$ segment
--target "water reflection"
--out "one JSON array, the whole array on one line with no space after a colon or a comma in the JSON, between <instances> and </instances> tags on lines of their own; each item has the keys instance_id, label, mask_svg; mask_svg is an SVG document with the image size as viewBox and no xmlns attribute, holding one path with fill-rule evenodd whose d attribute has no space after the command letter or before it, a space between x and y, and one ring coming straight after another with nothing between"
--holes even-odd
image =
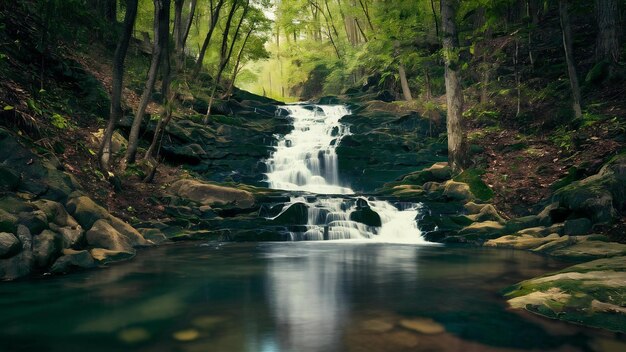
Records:
<instances>
[{"instance_id":1,"label":"water reflection","mask_svg":"<svg viewBox=\"0 0 626 352\"><path fill-rule=\"evenodd\" d=\"M340 345L345 327L350 321L350 313L353 309L353 299L363 295L358 292L354 292L354 288L365 286L373 287L391 281L402 282L417 273L417 255L419 247L361 245L369 247L367 251L353 249L355 245L338 243L325 245L313 244L295 246L291 244L264 246L264 256L269 259L266 269L267 293L268 303L280 332L278 339L280 350L293 351L325 351L332 350ZM411 284L406 290L415 289ZM372 295L371 289L366 295Z\"/></svg>"},{"instance_id":2,"label":"water reflection","mask_svg":"<svg viewBox=\"0 0 626 352\"><path fill-rule=\"evenodd\" d=\"M170 351L279 352L304 351L504 351L513 350L604 351L624 346L622 337L509 311L497 291L508 285L529 277L556 270L563 265L551 259L515 251L365 243L310 242L304 243L230 244L222 246L179 245L145 250L131 263L64 277L0 285L0 351Z\"/></svg>"}]
</instances>

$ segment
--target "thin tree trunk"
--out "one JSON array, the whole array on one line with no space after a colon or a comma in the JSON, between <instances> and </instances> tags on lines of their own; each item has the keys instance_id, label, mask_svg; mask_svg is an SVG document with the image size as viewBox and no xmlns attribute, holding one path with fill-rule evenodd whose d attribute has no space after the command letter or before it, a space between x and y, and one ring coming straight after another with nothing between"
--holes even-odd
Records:
<instances>
[{"instance_id":1,"label":"thin tree trunk","mask_svg":"<svg viewBox=\"0 0 626 352\"><path fill-rule=\"evenodd\" d=\"M458 0L441 0L441 11L443 30L443 47L445 63L445 78L447 105L447 124L448 146L449 164L455 173L461 172L465 166L466 150L466 145L465 136L462 125L463 99L463 94L460 82L458 70L459 65L458 60L458 41L455 21L456 11L458 7Z\"/></svg>"},{"instance_id":2,"label":"thin tree trunk","mask_svg":"<svg viewBox=\"0 0 626 352\"><path fill-rule=\"evenodd\" d=\"M430 0L431 4L432 12L434 20L436 32L436 36L439 37L439 25L436 10L434 0Z\"/></svg>"},{"instance_id":3,"label":"thin tree trunk","mask_svg":"<svg viewBox=\"0 0 626 352\"><path fill-rule=\"evenodd\" d=\"M428 69L425 70L426 88L426 101L430 101L432 98L432 94L431 79L430 74Z\"/></svg>"},{"instance_id":4,"label":"thin tree trunk","mask_svg":"<svg viewBox=\"0 0 626 352\"><path fill-rule=\"evenodd\" d=\"M568 10L568 0L559 0L559 10L563 39L563 43L568 71L572 93L573 103L573 108L576 118L581 117L582 116L581 101L581 96L577 73L573 56L573 42L570 22Z\"/></svg>"},{"instance_id":5,"label":"thin tree trunk","mask_svg":"<svg viewBox=\"0 0 626 352\"><path fill-rule=\"evenodd\" d=\"M521 75L519 69L519 41L516 37L515 43L515 47L514 66L516 86L517 96L517 104L516 117L520 115L521 111Z\"/></svg>"},{"instance_id":6,"label":"thin tree trunk","mask_svg":"<svg viewBox=\"0 0 626 352\"><path fill-rule=\"evenodd\" d=\"M193 23L194 16L197 3L197 0L191 0L190 4L190 8L188 17L185 23L185 28L182 34L183 52L184 54L184 46L187 41L190 30Z\"/></svg>"},{"instance_id":7,"label":"thin tree trunk","mask_svg":"<svg viewBox=\"0 0 626 352\"><path fill-rule=\"evenodd\" d=\"M112 88L109 120L98 152L98 158L101 169L105 174L109 169L111 153L111 141L117 122L121 117L122 113L121 102L121 97L123 86L124 64L137 13L138 0L126 0L126 9L123 32L119 39L114 55L112 75Z\"/></svg>"},{"instance_id":8,"label":"thin tree trunk","mask_svg":"<svg viewBox=\"0 0 626 352\"><path fill-rule=\"evenodd\" d=\"M170 51L169 40L168 40L163 43L162 58L162 65L163 85L162 92L164 101L163 104L163 112L157 123L151 144L146 152L144 159L148 160L152 157L161 133L164 130L172 115L174 93L171 89L170 85L172 76L171 75Z\"/></svg>"},{"instance_id":9,"label":"thin tree trunk","mask_svg":"<svg viewBox=\"0 0 626 352\"><path fill-rule=\"evenodd\" d=\"M619 62L620 57L619 28L619 9L617 0L596 0L595 2L597 22L598 24L598 33L596 43L596 62L606 61L607 62L614 66Z\"/></svg>"},{"instance_id":10,"label":"thin tree trunk","mask_svg":"<svg viewBox=\"0 0 626 352\"><path fill-rule=\"evenodd\" d=\"M359 2L364 13L368 22L369 26L372 31L374 31L374 27L372 23L371 16L370 18L369 10L366 4L364 4L363 0L359 0Z\"/></svg>"},{"instance_id":11,"label":"thin tree trunk","mask_svg":"<svg viewBox=\"0 0 626 352\"><path fill-rule=\"evenodd\" d=\"M167 39L169 31L169 22L170 0L154 0L155 14L155 38L151 64L146 85L142 94L136 114L131 127L129 138L128 148L125 157L125 165L130 164L135 162L138 146L140 127L157 78L157 74L161 61L163 44Z\"/></svg>"},{"instance_id":12,"label":"thin tree trunk","mask_svg":"<svg viewBox=\"0 0 626 352\"><path fill-rule=\"evenodd\" d=\"M182 15L184 3L184 0L174 0L174 31L173 35L174 39L175 63L177 73L182 71L184 59L184 45L182 41L183 37L184 30L182 23Z\"/></svg>"},{"instance_id":13,"label":"thin tree trunk","mask_svg":"<svg viewBox=\"0 0 626 352\"><path fill-rule=\"evenodd\" d=\"M212 36L219 20L219 16L221 9L225 2L225 0L219 0L214 9L211 5L211 22L208 31L201 48L199 54L195 67L193 71L193 77L197 77L202 67L205 55ZM232 5L235 7L236 2ZM211 4L213 3L211 0Z\"/></svg>"},{"instance_id":14,"label":"thin tree trunk","mask_svg":"<svg viewBox=\"0 0 626 352\"><path fill-rule=\"evenodd\" d=\"M206 114L203 123L207 124L210 116L210 112L214 101L214 96L221 81L222 74L232 55L235 44L238 38L240 29L249 9L250 4L250 0L247 0L244 9L233 36L232 43L229 48L228 41L228 35L231 25L233 17L229 13L229 17L223 35L220 59L220 63L218 71L210 98ZM230 11L234 16L234 9ZM235 7L234 3L233 7Z\"/></svg>"},{"instance_id":15,"label":"thin tree trunk","mask_svg":"<svg viewBox=\"0 0 626 352\"><path fill-rule=\"evenodd\" d=\"M251 27L247 33L240 49L237 56L236 63L234 68L232 77L231 81L227 90L227 94L230 95L234 86L237 74L239 73L239 69L244 50L250 37L254 30L254 27Z\"/></svg>"},{"instance_id":16,"label":"thin tree trunk","mask_svg":"<svg viewBox=\"0 0 626 352\"><path fill-rule=\"evenodd\" d=\"M403 64L399 63L399 75L404 98L407 101L412 101L413 99L408 82L406 75L405 69Z\"/></svg>"}]
</instances>

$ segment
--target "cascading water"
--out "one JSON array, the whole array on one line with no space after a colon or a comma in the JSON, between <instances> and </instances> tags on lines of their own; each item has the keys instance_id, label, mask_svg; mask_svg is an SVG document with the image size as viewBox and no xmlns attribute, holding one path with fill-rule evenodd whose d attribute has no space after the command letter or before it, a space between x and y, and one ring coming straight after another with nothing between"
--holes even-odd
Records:
<instances>
[{"instance_id":1,"label":"cascading water","mask_svg":"<svg viewBox=\"0 0 626 352\"><path fill-rule=\"evenodd\" d=\"M302 196L292 197L290 202L284 205L279 213L271 218L280 218L292 207L306 208L306 219L300 220L307 225L291 226L292 240L329 240L366 239L384 242L405 243L425 243L415 221L420 208L420 204L398 203L394 205L389 202L352 196L355 192L345 185L340 185L336 148L340 143L342 138L350 134L349 127L340 123L340 119L351 113L344 105L291 105L285 108L293 119L294 128L292 132L280 138L275 151L266 162L268 171L266 175L270 188L311 193L316 196Z\"/></svg>"}]
</instances>

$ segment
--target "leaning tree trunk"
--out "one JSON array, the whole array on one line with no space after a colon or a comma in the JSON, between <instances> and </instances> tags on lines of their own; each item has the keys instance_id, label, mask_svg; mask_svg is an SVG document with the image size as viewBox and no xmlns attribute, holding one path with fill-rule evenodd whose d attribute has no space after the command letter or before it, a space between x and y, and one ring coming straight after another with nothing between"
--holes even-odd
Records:
<instances>
[{"instance_id":1,"label":"leaning tree trunk","mask_svg":"<svg viewBox=\"0 0 626 352\"><path fill-rule=\"evenodd\" d=\"M466 144L465 137L461 121L464 101L458 71L459 67L458 58L458 41L455 20L456 10L458 6L458 0L441 0L441 11L443 39L442 37L445 63L445 78L447 105L447 125L448 145L449 163L454 172L459 172L463 170L466 160Z\"/></svg>"},{"instance_id":2,"label":"leaning tree trunk","mask_svg":"<svg viewBox=\"0 0 626 352\"><path fill-rule=\"evenodd\" d=\"M172 77L171 73L170 50L169 40L163 43L162 56L162 72L163 80L162 93L164 101L163 102L163 112L157 123L151 144L146 152L144 159L148 160L152 158L154 153L162 131L163 131L171 119L173 106L172 106L174 99L174 93L170 86Z\"/></svg>"},{"instance_id":3,"label":"leaning tree trunk","mask_svg":"<svg viewBox=\"0 0 626 352\"><path fill-rule=\"evenodd\" d=\"M561 26L562 29L563 43L570 82L572 92L573 104L573 108L576 118L581 117L582 116L581 101L581 96L577 73L573 56L573 42L570 22L568 10L568 0L559 0L559 10Z\"/></svg>"},{"instance_id":4,"label":"leaning tree trunk","mask_svg":"<svg viewBox=\"0 0 626 352\"><path fill-rule=\"evenodd\" d=\"M413 99L410 88L408 82L405 69L403 64L399 63L399 75L402 89L404 98L407 101L412 101Z\"/></svg>"},{"instance_id":5,"label":"leaning tree trunk","mask_svg":"<svg viewBox=\"0 0 626 352\"><path fill-rule=\"evenodd\" d=\"M598 24L598 32L596 44L596 62L606 61L607 62L614 66L619 62L620 54L619 32L620 28L619 23L619 9L617 0L596 0L595 2L597 22Z\"/></svg>"},{"instance_id":6,"label":"leaning tree trunk","mask_svg":"<svg viewBox=\"0 0 626 352\"><path fill-rule=\"evenodd\" d=\"M114 56L112 75L112 88L109 120L98 153L98 158L102 171L106 173L109 169L111 152L111 141L115 128L117 122L122 115L121 102L121 97L123 85L124 63L137 13L138 0L126 0L126 11L124 21L124 28L117 45Z\"/></svg>"},{"instance_id":7,"label":"leaning tree trunk","mask_svg":"<svg viewBox=\"0 0 626 352\"><path fill-rule=\"evenodd\" d=\"M154 88L157 77L157 73L160 65L162 53L163 43L168 40L169 24L170 0L154 0L155 14L155 36L152 56L152 60L144 90L142 94L136 114L131 127L129 138L128 148L125 157L125 163L130 164L135 162L138 146L139 134L142 121L148 104Z\"/></svg>"}]
</instances>

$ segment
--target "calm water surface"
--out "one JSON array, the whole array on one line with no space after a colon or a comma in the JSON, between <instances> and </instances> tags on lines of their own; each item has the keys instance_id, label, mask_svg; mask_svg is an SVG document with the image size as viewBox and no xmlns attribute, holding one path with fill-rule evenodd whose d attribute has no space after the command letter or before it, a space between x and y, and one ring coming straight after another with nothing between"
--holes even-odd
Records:
<instances>
[{"instance_id":1,"label":"calm water surface","mask_svg":"<svg viewBox=\"0 0 626 352\"><path fill-rule=\"evenodd\" d=\"M295 243L228 244L184 244L144 250L131 262L68 276L0 284L0 351L261 351L508 351L512 350L597 351L626 351L623 336L578 327L508 310L498 291L515 282L561 268L563 264L550 259L518 251L362 243L299 242ZM421 334L403 327L401 322L406 319L444 325L445 332L434 335Z\"/></svg>"}]
</instances>

